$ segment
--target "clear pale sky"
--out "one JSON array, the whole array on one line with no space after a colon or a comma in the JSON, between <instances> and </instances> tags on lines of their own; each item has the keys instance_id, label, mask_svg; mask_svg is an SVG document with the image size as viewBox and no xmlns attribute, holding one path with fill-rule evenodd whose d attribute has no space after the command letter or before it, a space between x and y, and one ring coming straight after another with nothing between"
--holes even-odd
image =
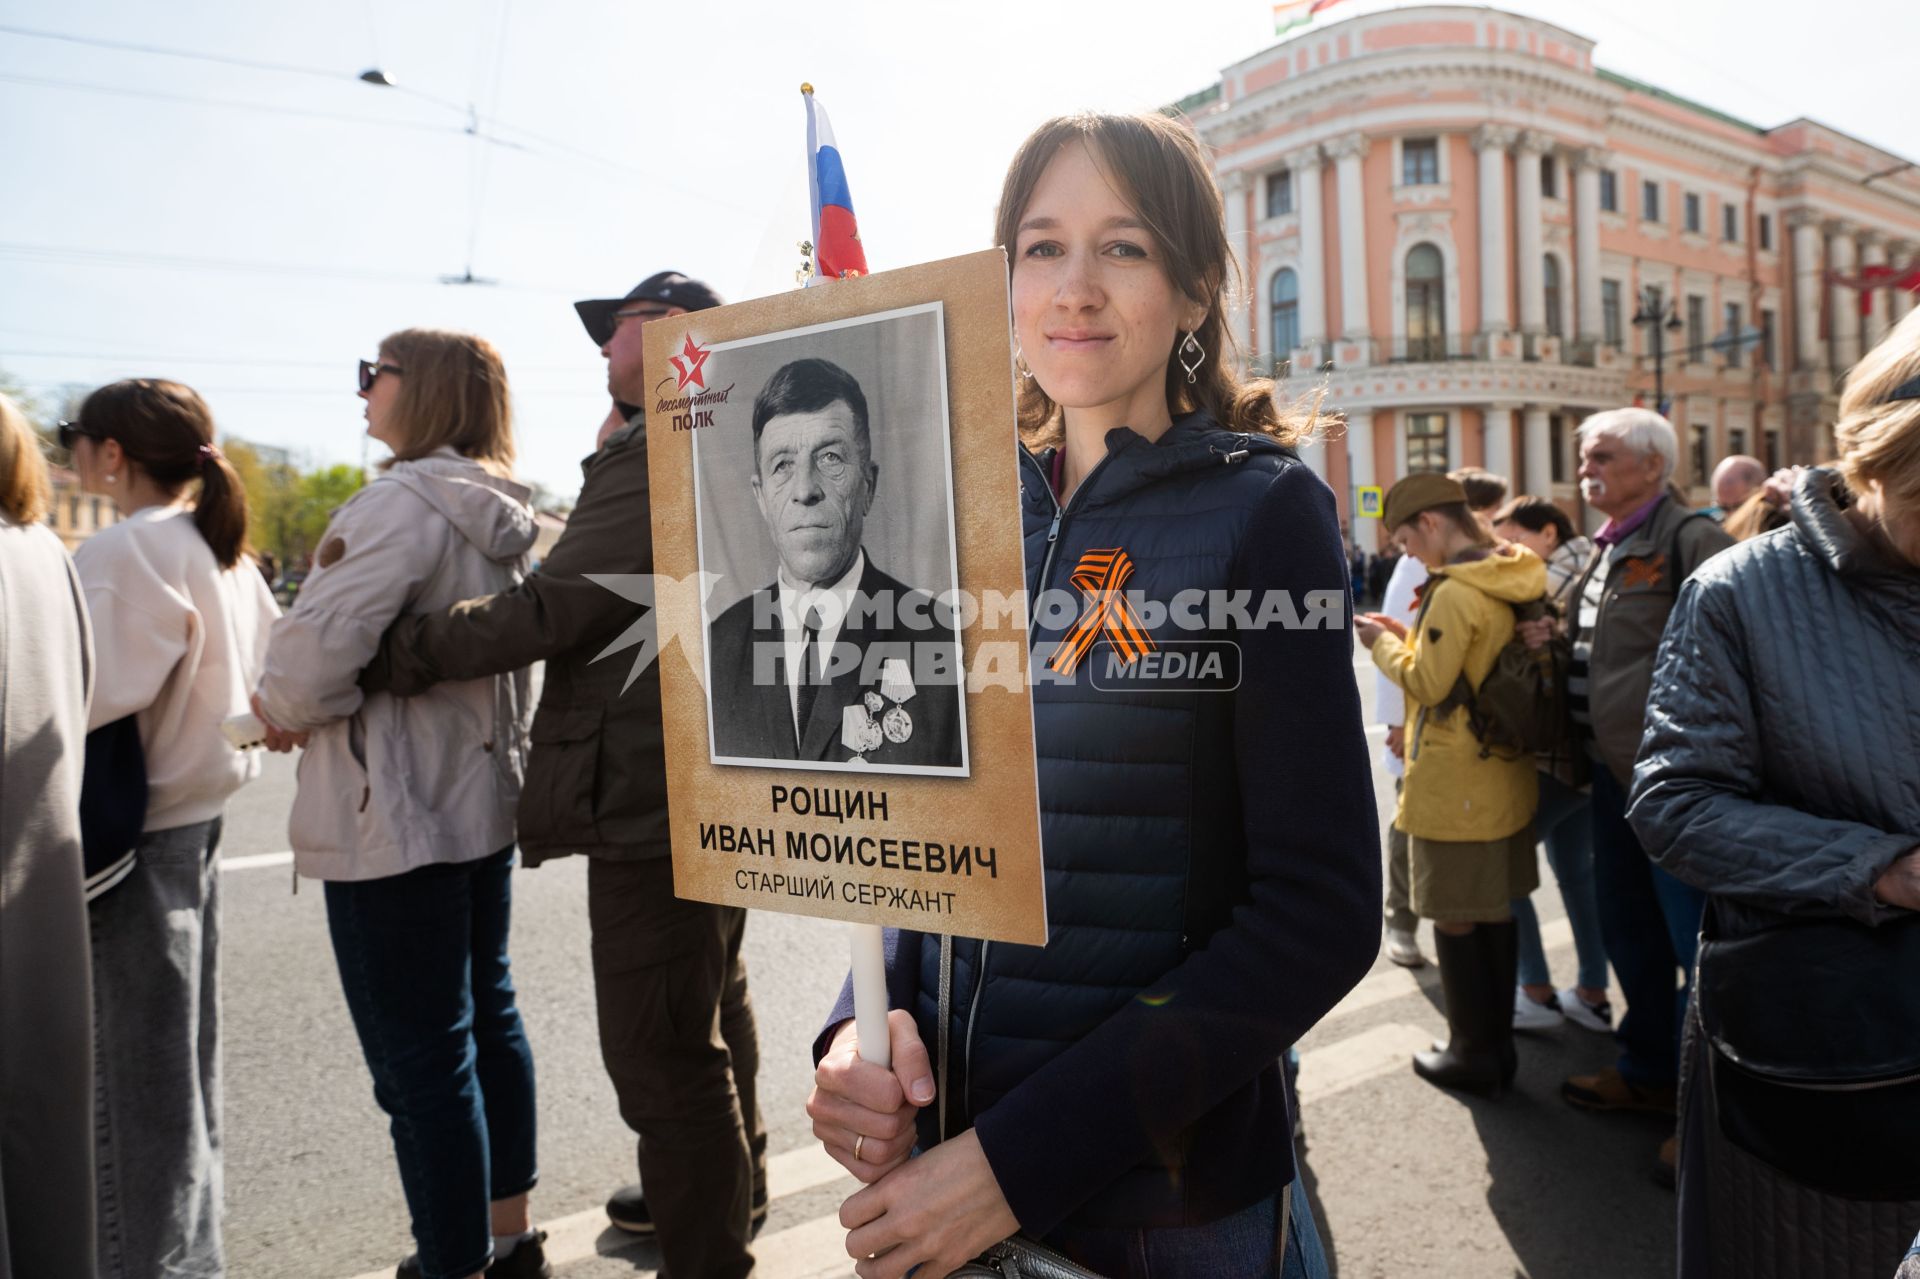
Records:
<instances>
[{"instance_id":1,"label":"clear pale sky","mask_svg":"<svg viewBox=\"0 0 1920 1279\"><path fill-rule=\"evenodd\" d=\"M603 363L571 312L572 298L617 295L666 266L704 277L732 301L788 289L808 227L800 82L813 82L838 134L870 263L877 271L986 247L1001 174L1018 140L1044 117L1078 108L1153 109L1213 82L1220 69L1272 43L1270 5L1246 0L1167 0L796 3L619 0L343 0L327 5L203 0L188 7L115 0L8 0L0 24L305 68L322 74L279 72L0 33L0 146L7 182L0 213L0 366L53 403L62 388L135 375L175 376L205 392L225 433L292 449L310 463L359 460L364 427L352 367L389 331L417 324L471 328L501 347L514 385L523 475L566 494L607 406ZM1911 52L1895 0L1828 0L1812 9L1729 0L1515 0L1503 5L1597 40L1599 63L1768 127L1805 114L1903 156L1920 158L1920 112L1913 111ZM507 148L465 137L468 101ZM1322 23L1390 6L1379 0L1345 0ZM375 65L413 93L361 84L356 75ZM468 267L490 286L443 285Z\"/></svg>"}]
</instances>

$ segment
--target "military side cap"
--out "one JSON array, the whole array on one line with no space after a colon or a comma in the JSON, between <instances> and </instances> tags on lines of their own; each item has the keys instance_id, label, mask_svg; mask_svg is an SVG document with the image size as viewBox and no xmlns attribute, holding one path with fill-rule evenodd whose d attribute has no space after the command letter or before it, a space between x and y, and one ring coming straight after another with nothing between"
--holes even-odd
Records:
<instances>
[{"instance_id":1,"label":"military side cap","mask_svg":"<svg viewBox=\"0 0 1920 1279\"><path fill-rule=\"evenodd\" d=\"M1385 496L1383 523L1389 532L1409 522L1425 511L1446 505L1467 503L1465 488L1457 481L1442 473L1418 473L1406 477L1392 486Z\"/></svg>"}]
</instances>

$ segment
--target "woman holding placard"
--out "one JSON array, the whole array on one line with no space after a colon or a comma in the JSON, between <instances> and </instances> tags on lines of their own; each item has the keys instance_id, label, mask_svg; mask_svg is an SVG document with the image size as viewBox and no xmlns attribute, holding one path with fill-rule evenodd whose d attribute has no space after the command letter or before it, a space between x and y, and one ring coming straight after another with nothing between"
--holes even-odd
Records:
<instances>
[{"instance_id":1,"label":"woman holding placard","mask_svg":"<svg viewBox=\"0 0 1920 1279\"><path fill-rule=\"evenodd\" d=\"M1380 863L1371 777L1347 635L1346 567L1332 494L1293 452L1314 426L1309 414L1277 408L1270 384L1236 379L1224 302L1232 266L1220 194L1191 130L1160 115L1079 115L1044 124L1016 154L1000 201L998 238L1009 250L1020 391L1021 477L1030 598L1112 582L1118 597L1070 618L1035 612L1033 661L1052 672L1033 687L1050 934L1043 950L899 933L888 938L892 1070L859 1061L847 996L816 1045L817 1085L808 1107L826 1149L866 1184L840 1214L864 1279L944 1273L1017 1232L1102 1275L1299 1276L1326 1272L1304 1199L1290 1195L1295 1169L1280 1058L1366 971L1376 953ZM1229 668L1216 680L1155 681L1141 673L1176 667L1137 659L1183 650Z\"/></svg>"}]
</instances>

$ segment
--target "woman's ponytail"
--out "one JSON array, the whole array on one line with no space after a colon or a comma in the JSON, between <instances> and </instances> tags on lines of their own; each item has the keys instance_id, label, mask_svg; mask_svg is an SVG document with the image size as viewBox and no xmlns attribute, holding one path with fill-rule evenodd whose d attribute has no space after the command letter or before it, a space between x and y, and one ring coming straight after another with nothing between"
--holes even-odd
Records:
<instances>
[{"instance_id":1,"label":"woman's ponytail","mask_svg":"<svg viewBox=\"0 0 1920 1279\"><path fill-rule=\"evenodd\" d=\"M231 568L247 553L248 505L244 488L237 473L224 455L214 445L202 446L201 490L194 507L194 523L222 568Z\"/></svg>"}]
</instances>

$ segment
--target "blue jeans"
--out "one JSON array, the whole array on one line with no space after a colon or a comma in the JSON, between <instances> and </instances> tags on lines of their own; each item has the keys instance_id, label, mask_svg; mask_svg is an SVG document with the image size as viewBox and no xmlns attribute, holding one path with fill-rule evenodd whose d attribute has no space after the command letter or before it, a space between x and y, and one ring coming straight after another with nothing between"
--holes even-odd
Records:
<instances>
[{"instance_id":1,"label":"blue jeans","mask_svg":"<svg viewBox=\"0 0 1920 1279\"><path fill-rule=\"evenodd\" d=\"M1134 1230L1116 1229L1060 1229L1044 1242L1108 1279L1327 1279L1330 1273L1307 1198L1295 1178L1283 1259L1277 1259L1278 1198L1269 1198L1222 1220L1196 1227Z\"/></svg>"},{"instance_id":2,"label":"blue jeans","mask_svg":"<svg viewBox=\"0 0 1920 1279\"><path fill-rule=\"evenodd\" d=\"M373 1079L376 1102L391 1118L391 1134L425 1279L465 1279L486 1269L492 1255L489 1203L525 1193L537 1182L533 1061L515 999L507 952L513 848L477 861L431 865L389 878L325 884L329 928L347 1004Z\"/></svg>"},{"instance_id":3,"label":"blue jeans","mask_svg":"<svg viewBox=\"0 0 1920 1279\"><path fill-rule=\"evenodd\" d=\"M221 1238L223 1164L219 954L219 870L214 860L222 823L218 819L141 835L132 873L89 905L95 1011L95 1115L98 1272L101 1279L218 1279L225 1274Z\"/></svg>"},{"instance_id":4,"label":"blue jeans","mask_svg":"<svg viewBox=\"0 0 1920 1279\"><path fill-rule=\"evenodd\" d=\"M1588 796L1544 772L1539 775L1540 795L1535 821L1564 904L1576 948L1578 986L1605 991L1607 984L1607 954L1600 924L1594 884L1592 830ZM1540 935L1537 915L1529 898L1518 898L1511 905L1518 932L1518 981L1523 985L1551 985L1551 977Z\"/></svg>"},{"instance_id":5,"label":"blue jeans","mask_svg":"<svg viewBox=\"0 0 1920 1279\"><path fill-rule=\"evenodd\" d=\"M1678 1080L1680 1032L1689 990L1706 894L1673 878L1650 861L1625 817L1626 792L1603 763L1595 762L1591 809L1596 895L1607 954L1625 997L1626 1007L1615 1031L1621 1075L1636 1086L1670 1086Z\"/></svg>"}]
</instances>

